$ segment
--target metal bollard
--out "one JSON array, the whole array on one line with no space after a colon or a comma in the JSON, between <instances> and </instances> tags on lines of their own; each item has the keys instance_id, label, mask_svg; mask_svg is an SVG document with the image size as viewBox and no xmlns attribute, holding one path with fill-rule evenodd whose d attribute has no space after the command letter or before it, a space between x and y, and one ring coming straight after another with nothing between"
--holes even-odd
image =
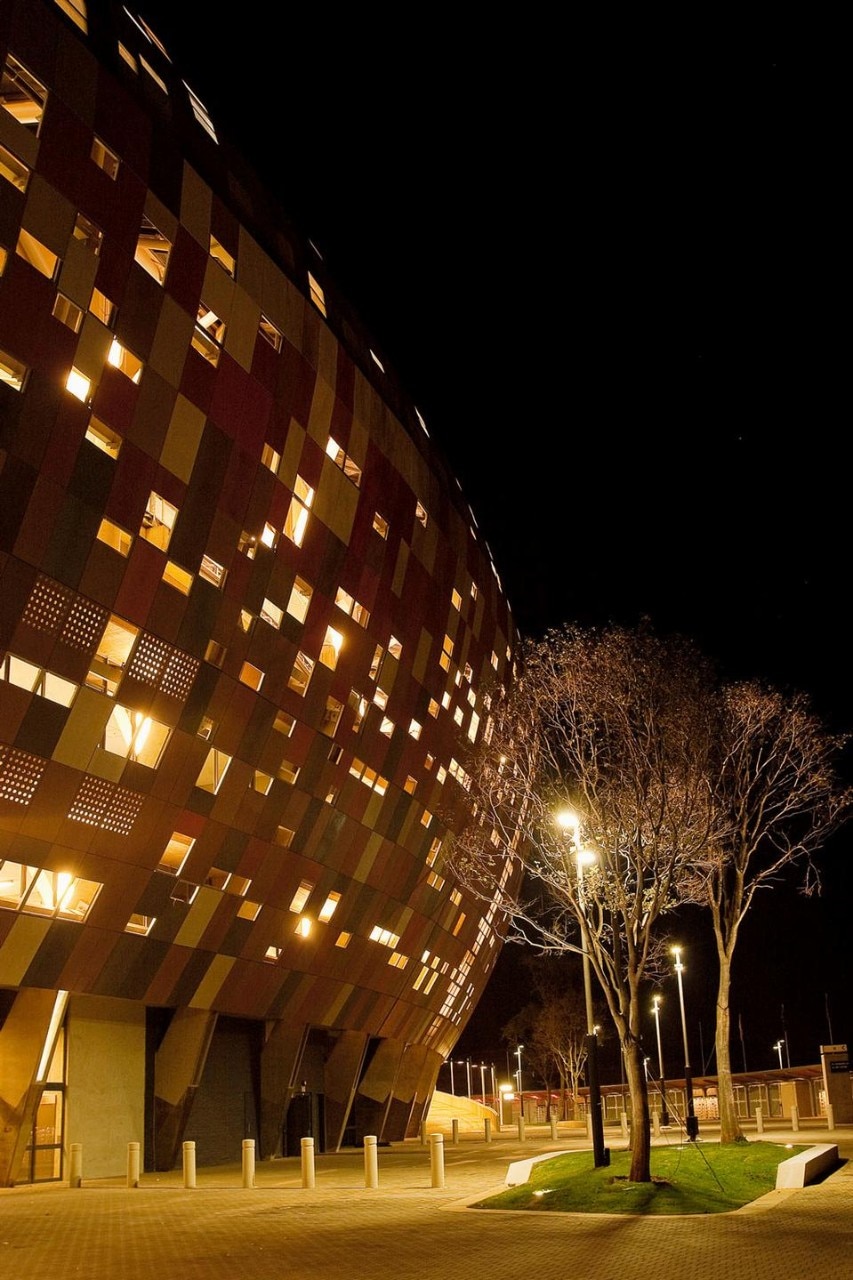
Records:
<instances>
[{"instance_id":1,"label":"metal bollard","mask_svg":"<svg viewBox=\"0 0 853 1280\"><path fill-rule=\"evenodd\" d=\"M557 1127L557 1120L555 1116L552 1116L550 1121L551 1139L553 1141L557 1141L558 1136Z\"/></svg>"},{"instance_id":2,"label":"metal bollard","mask_svg":"<svg viewBox=\"0 0 853 1280\"><path fill-rule=\"evenodd\" d=\"M194 1141L186 1141L182 1143L183 1176L183 1184L184 1188L191 1189L196 1187L196 1145Z\"/></svg>"},{"instance_id":3,"label":"metal bollard","mask_svg":"<svg viewBox=\"0 0 853 1280\"><path fill-rule=\"evenodd\" d=\"M525 1137L525 1123L523 1115L519 1115L517 1124L518 1132L518 1141L524 1141Z\"/></svg>"},{"instance_id":4,"label":"metal bollard","mask_svg":"<svg viewBox=\"0 0 853 1280\"><path fill-rule=\"evenodd\" d=\"M129 1142L127 1150L127 1187L138 1187L140 1178L140 1142Z\"/></svg>"},{"instance_id":5,"label":"metal bollard","mask_svg":"<svg viewBox=\"0 0 853 1280\"><path fill-rule=\"evenodd\" d=\"M377 1188L379 1183L378 1175L377 1142L377 1136L365 1136L364 1141L365 1188Z\"/></svg>"},{"instance_id":6,"label":"metal bollard","mask_svg":"<svg viewBox=\"0 0 853 1280\"><path fill-rule=\"evenodd\" d=\"M458 1118L453 1118L451 1122L452 1128L452 1141L453 1145L458 1145L459 1139L459 1123Z\"/></svg>"},{"instance_id":7,"label":"metal bollard","mask_svg":"<svg viewBox=\"0 0 853 1280\"><path fill-rule=\"evenodd\" d=\"M302 1188L315 1188L314 1139L311 1137L302 1137L301 1142L301 1164Z\"/></svg>"},{"instance_id":8,"label":"metal bollard","mask_svg":"<svg viewBox=\"0 0 853 1280\"><path fill-rule=\"evenodd\" d=\"M491 1121L489 1117L484 1117L484 1139L486 1143L491 1143Z\"/></svg>"},{"instance_id":9,"label":"metal bollard","mask_svg":"<svg viewBox=\"0 0 853 1280\"><path fill-rule=\"evenodd\" d=\"M762 1109L759 1105L755 1110L756 1128L758 1133L760 1134L764 1132L764 1125Z\"/></svg>"},{"instance_id":10,"label":"metal bollard","mask_svg":"<svg viewBox=\"0 0 853 1280\"><path fill-rule=\"evenodd\" d=\"M253 1188L255 1184L255 1141L252 1139L244 1139L242 1142L242 1184L243 1188Z\"/></svg>"},{"instance_id":11,"label":"metal bollard","mask_svg":"<svg viewBox=\"0 0 853 1280\"><path fill-rule=\"evenodd\" d=\"M78 1188L82 1186L82 1144L73 1142L70 1146L70 1164L69 1183L70 1187Z\"/></svg>"},{"instance_id":12,"label":"metal bollard","mask_svg":"<svg viewBox=\"0 0 853 1280\"><path fill-rule=\"evenodd\" d=\"M799 1113L797 1105L792 1105L791 1110L791 1126L793 1131L799 1131Z\"/></svg>"},{"instance_id":13,"label":"metal bollard","mask_svg":"<svg viewBox=\"0 0 853 1280\"><path fill-rule=\"evenodd\" d=\"M445 1184L443 1136L440 1132L430 1135L430 1152L431 1186L435 1188L443 1188Z\"/></svg>"}]
</instances>

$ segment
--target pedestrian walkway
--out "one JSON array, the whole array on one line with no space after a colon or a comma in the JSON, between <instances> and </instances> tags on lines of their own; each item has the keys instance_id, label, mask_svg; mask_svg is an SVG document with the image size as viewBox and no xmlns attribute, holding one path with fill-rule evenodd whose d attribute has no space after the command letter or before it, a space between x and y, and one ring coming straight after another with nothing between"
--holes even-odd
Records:
<instances>
[{"instance_id":1,"label":"pedestrian walkway","mask_svg":"<svg viewBox=\"0 0 853 1280\"><path fill-rule=\"evenodd\" d=\"M128 1186L128 1178L82 1182L80 1187L54 1183L0 1190L0 1275L16 1280L74 1277L89 1280L381 1280L455 1280L468 1277L501 1280L625 1280L640 1269L664 1280L853 1280L853 1125L831 1131L764 1132L766 1141L837 1142L843 1165L821 1183L801 1189L773 1192L736 1213L681 1218L510 1212L472 1209L471 1203L502 1190L511 1162L589 1145L577 1132L552 1141L548 1129L527 1130L524 1141L504 1130L487 1142L479 1138L443 1141L443 1162L437 1162L432 1147L415 1140L376 1150L376 1185L369 1185L368 1159L362 1150L316 1155L313 1187L303 1186L305 1170L299 1157L257 1163L251 1185L244 1186L246 1163L197 1170L194 1187L184 1187L185 1172L141 1173L138 1186ZM606 1134L611 1150L625 1145L620 1132ZM708 1129L699 1140L716 1141L717 1134ZM444 1185L435 1185L439 1166Z\"/></svg>"}]
</instances>

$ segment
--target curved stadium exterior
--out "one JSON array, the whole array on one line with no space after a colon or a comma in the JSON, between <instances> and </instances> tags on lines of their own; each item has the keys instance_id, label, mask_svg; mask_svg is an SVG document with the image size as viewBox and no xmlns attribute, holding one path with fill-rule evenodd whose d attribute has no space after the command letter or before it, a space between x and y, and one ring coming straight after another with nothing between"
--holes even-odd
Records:
<instances>
[{"instance_id":1,"label":"curved stadium exterior","mask_svg":"<svg viewBox=\"0 0 853 1280\"><path fill-rule=\"evenodd\" d=\"M172 1168L190 1138L202 1164L235 1159L243 1138L255 1138L259 1157L298 1153L300 1137L313 1134L320 1150L417 1134L442 1064L471 1015L500 950L504 922L444 873L442 845L466 787L459 742L474 741L487 725L486 682L509 677L515 634L499 580L458 486L393 374L325 273L322 260L228 144L149 26L107 0L5 0L0 7L0 1100L0 1184L64 1177L63 1153L79 1142L87 1177L123 1172L128 1141L141 1142L145 1168Z\"/></svg>"}]
</instances>

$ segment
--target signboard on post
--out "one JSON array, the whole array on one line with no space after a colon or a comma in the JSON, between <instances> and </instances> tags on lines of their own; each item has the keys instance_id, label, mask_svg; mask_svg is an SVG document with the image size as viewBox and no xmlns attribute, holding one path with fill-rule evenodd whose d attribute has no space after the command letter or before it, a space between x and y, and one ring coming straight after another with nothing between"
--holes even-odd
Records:
<instances>
[{"instance_id":1,"label":"signboard on post","mask_svg":"<svg viewBox=\"0 0 853 1280\"><path fill-rule=\"evenodd\" d=\"M851 1079L848 1049L846 1044L821 1045L821 1060L824 1086L828 1106L831 1110L832 1118L836 1125L853 1123L853 1083Z\"/></svg>"}]
</instances>

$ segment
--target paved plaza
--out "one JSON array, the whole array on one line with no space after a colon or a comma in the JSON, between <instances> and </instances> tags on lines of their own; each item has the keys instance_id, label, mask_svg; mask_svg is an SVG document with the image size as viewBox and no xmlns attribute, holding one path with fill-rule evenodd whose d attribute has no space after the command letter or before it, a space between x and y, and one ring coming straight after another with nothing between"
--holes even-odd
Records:
<instances>
[{"instance_id":1,"label":"paved plaza","mask_svg":"<svg viewBox=\"0 0 853 1280\"><path fill-rule=\"evenodd\" d=\"M316 1156L313 1187L304 1186L300 1157L257 1163L252 1185L245 1186L245 1164L197 1170L194 1187L185 1187L183 1172L141 1174L139 1186L128 1186L128 1179L83 1181L80 1188L58 1183L0 1190L0 1276L15 1280L445 1280L629 1280L637 1275L669 1280L853 1280L853 1126L833 1131L765 1132L766 1140L836 1142L843 1164L821 1183L798 1190L775 1191L735 1213L681 1218L482 1211L467 1206L502 1189L512 1161L586 1145L584 1139L529 1130L523 1142L505 1130L488 1141L466 1137L444 1140L443 1187L431 1148L416 1141L378 1148L374 1180L362 1150ZM608 1146L618 1150L624 1139L607 1133ZM708 1129L699 1140L716 1141L716 1134Z\"/></svg>"}]
</instances>

